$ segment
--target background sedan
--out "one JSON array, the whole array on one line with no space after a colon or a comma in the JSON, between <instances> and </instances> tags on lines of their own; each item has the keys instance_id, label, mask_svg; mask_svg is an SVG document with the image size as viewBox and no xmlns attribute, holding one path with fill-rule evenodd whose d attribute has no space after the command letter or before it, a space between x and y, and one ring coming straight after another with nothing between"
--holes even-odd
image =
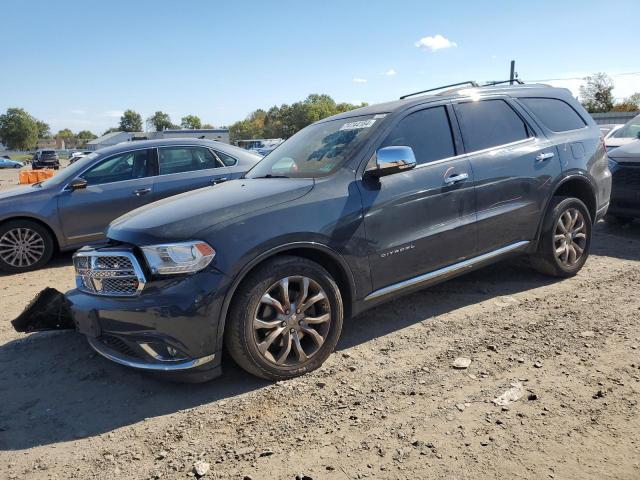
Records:
<instances>
[{"instance_id":1,"label":"background sedan","mask_svg":"<svg viewBox=\"0 0 640 480\"><path fill-rule=\"evenodd\" d=\"M5 158L0 158L0 168L21 168L25 165L21 162L12 160Z\"/></svg>"},{"instance_id":2,"label":"background sedan","mask_svg":"<svg viewBox=\"0 0 640 480\"><path fill-rule=\"evenodd\" d=\"M94 245L105 241L104 231L112 220L134 209L158 200L187 191L214 185L240 177L261 158L242 149L218 142L195 139L166 139L162 140L126 142L91 153L46 181L6 191L0 193L0 270L15 272L36 269L46 264L56 250L72 250L85 245Z\"/></svg>"}]
</instances>

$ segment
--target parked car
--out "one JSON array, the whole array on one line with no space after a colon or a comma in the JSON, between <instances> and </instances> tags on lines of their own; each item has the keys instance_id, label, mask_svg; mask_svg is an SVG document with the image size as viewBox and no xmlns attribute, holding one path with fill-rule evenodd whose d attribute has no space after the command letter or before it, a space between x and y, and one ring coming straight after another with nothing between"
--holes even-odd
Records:
<instances>
[{"instance_id":1,"label":"parked car","mask_svg":"<svg viewBox=\"0 0 640 480\"><path fill-rule=\"evenodd\" d=\"M640 218L640 141L635 141L619 147L609 153L609 167L612 173L613 180L610 205L606 220L614 223L623 224L631 222L635 218Z\"/></svg>"},{"instance_id":2,"label":"parked car","mask_svg":"<svg viewBox=\"0 0 640 480\"><path fill-rule=\"evenodd\" d=\"M616 148L634 141L640 139L640 114L629 121L613 133L605 138L605 144L608 152Z\"/></svg>"},{"instance_id":3,"label":"parked car","mask_svg":"<svg viewBox=\"0 0 640 480\"><path fill-rule=\"evenodd\" d=\"M0 192L0 271L17 272L39 268L46 264L56 250L73 250L83 245L101 243L105 238L105 228L111 220L131 210L151 202L191 190L210 186L241 176L260 159L256 156L238 148L212 141L191 139L160 140L129 142L99 150L81 159L46 181L32 185Z\"/></svg>"},{"instance_id":4,"label":"parked car","mask_svg":"<svg viewBox=\"0 0 640 480\"><path fill-rule=\"evenodd\" d=\"M5 158L0 158L0 169L5 168L20 168L24 167L24 163Z\"/></svg>"},{"instance_id":5,"label":"parked car","mask_svg":"<svg viewBox=\"0 0 640 480\"><path fill-rule=\"evenodd\" d=\"M536 270L557 277L573 276L582 268L589 254L593 222L606 214L612 180L598 126L568 90L535 85L464 88L428 96L410 95L398 101L356 109L319 121L292 136L241 178L215 188L191 192L139 208L113 221L106 232L111 243L104 248L83 248L74 255L77 288L66 293L75 322L95 350L115 362L192 381L202 381L219 375L223 345L240 366L259 377L275 380L294 377L319 367L334 349L345 318L384 302L515 254L529 255Z\"/></svg>"},{"instance_id":6,"label":"parked car","mask_svg":"<svg viewBox=\"0 0 640 480\"><path fill-rule=\"evenodd\" d=\"M69 164L73 164L74 163L78 160L94 152L91 151L77 151L70 154L69 159Z\"/></svg>"},{"instance_id":7,"label":"parked car","mask_svg":"<svg viewBox=\"0 0 640 480\"><path fill-rule=\"evenodd\" d=\"M601 133L605 139L613 134L618 130L624 126L624 124L599 124L599 126Z\"/></svg>"},{"instance_id":8,"label":"parked car","mask_svg":"<svg viewBox=\"0 0 640 480\"><path fill-rule=\"evenodd\" d=\"M59 158L55 150L39 150L34 154L32 161L32 169L34 170L44 168L48 168L58 170L60 166Z\"/></svg>"}]
</instances>

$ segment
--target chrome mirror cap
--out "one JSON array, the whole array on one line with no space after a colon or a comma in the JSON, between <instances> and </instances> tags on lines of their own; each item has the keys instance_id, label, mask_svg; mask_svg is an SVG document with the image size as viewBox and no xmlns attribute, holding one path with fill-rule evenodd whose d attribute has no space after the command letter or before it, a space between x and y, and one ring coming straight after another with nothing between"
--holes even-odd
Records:
<instances>
[{"instance_id":1,"label":"chrome mirror cap","mask_svg":"<svg viewBox=\"0 0 640 480\"><path fill-rule=\"evenodd\" d=\"M376 160L375 167L366 171L367 174L376 177L380 177L400 172L414 168L417 164L415 156L412 148L407 146L389 146L378 149L376 153Z\"/></svg>"}]
</instances>

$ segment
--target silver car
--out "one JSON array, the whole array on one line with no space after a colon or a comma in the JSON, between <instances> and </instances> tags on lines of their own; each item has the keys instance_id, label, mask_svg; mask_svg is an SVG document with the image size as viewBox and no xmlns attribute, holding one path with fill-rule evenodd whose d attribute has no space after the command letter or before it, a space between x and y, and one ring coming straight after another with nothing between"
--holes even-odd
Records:
<instances>
[{"instance_id":1,"label":"silver car","mask_svg":"<svg viewBox=\"0 0 640 480\"><path fill-rule=\"evenodd\" d=\"M37 269L46 264L55 251L73 250L82 246L103 243L105 229L112 220L134 209L161 199L187 191L215 185L242 176L261 158L245 150L218 142L196 139L165 139L146 141L126 142L91 153L44 182L0 192L0 271L15 272Z\"/></svg>"}]
</instances>

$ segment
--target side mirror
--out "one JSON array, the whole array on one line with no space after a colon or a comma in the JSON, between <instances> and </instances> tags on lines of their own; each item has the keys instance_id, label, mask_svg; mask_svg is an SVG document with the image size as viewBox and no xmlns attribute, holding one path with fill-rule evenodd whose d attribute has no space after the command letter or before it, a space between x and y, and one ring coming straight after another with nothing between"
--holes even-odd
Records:
<instances>
[{"instance_id":1,"label":"side mirror","mask_svg":"<svg viewBox=\"0 0 640 480\"><path fill-rule=\"evenodd\" d=\"M378 149L376 153L376 166L366 171L367 174L377 178L384 176L393 174L412 169L416 166L416 161L414 153L411 147L405 146L391 146Z\"/></svg>"},{"instance_id":2,"label":"side mirror","mask_svg":"<svg viewBox=\"0 0 640 480\"><path fill-rule=\"evenodd\" d=\"M87 187L87 182L85 179L81 178L77 178L73 180L68 184L68 188L73 191L77 190L84 189Z\"/></svg>"}]
</instances>

